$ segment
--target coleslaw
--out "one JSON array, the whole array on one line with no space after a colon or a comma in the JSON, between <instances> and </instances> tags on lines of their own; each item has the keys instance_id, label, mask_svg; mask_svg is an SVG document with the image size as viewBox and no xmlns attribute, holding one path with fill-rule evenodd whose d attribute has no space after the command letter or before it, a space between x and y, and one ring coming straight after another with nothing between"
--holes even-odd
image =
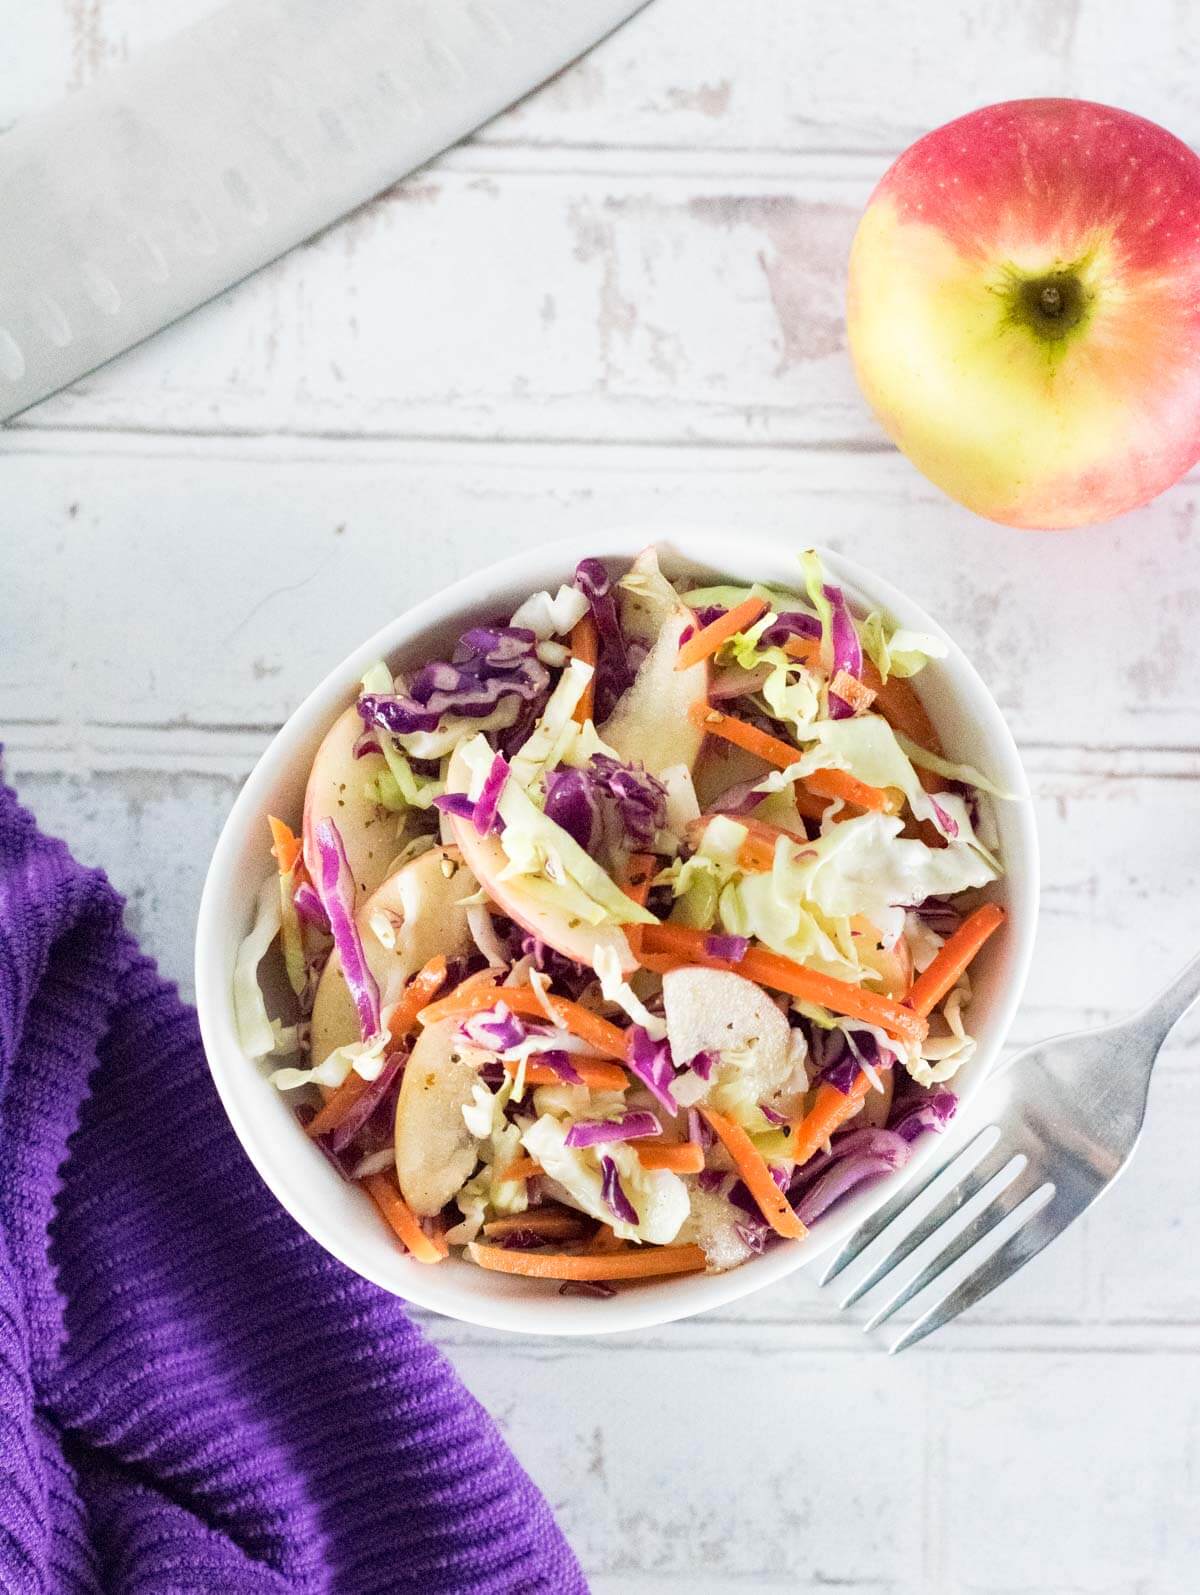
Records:
<instances>
[{"instance_id":1,"label":"coleslaw","mask_svg":"<svg viewBox=\"0 0 1200 1595\"><path fill-rule=\"evenodd\" d=\"M795 589L669 581L652 547L622 571L585 559L570 582L464 633L450 655L398 676L381 660L325 737L311 767L299 827L271 818L274 865L236 964L233 999L243 1049L294 1102L301 1127L345 1179L362 1184L408 1254L431 1265L454 1253L486 1269L556 1282L561 1290L608 1296L624 1280L735 1267L771 1246L797 1241L846 1195L906 1164L919 1137L943 1129L957 1104L948 1083L972 1055L970 962L1005 919L986 891L1001 873L991 802L1006 795L944 748L912 680L945 646L876 612L859 617L812 550L802 555Z\"/></svg>"}]
</instances>

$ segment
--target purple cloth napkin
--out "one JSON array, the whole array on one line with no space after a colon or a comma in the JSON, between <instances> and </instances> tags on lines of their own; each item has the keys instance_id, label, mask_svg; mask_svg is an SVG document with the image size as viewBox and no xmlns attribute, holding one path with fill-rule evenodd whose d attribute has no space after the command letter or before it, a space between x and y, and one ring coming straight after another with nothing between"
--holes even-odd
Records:
<instances>
[{"instance_id":1,"label":"purple cloth napkin","mask_svg":"<svg viewBox=\"0 0 1200 1595\"><path fill-rule=\"evenodd\" d=\"M392 1298L357 1279L318 1248L273 1201L238 1147L210 1083L194 1018L122 927L122 901L101 873L79 867L62 844L45 837L0 784L0 1591L99 1595L270 1592L578 1592L586 1585L544 1502L473 1398Z\"/></svg>"}]
</instances>

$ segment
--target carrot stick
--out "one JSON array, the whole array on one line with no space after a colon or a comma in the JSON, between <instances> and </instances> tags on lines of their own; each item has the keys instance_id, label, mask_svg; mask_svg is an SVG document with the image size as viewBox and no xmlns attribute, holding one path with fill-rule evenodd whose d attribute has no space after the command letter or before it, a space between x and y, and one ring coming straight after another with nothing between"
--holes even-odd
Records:
<instances>
[{"instance_id":1,"label":"carrot stick","mask_svg":"<svg viewBox=\"0 0 1200 1595\"><path fill-rule=\"evenodd\" d=\"M598 635L594 620L589 613L582 616L572 629L570 637L570 648L574 657L591 666L593 673L571 717L581 725L594 717L594 674L598 659Z\"/></svg>"},{"instance_id":2,"label":"carrot stick","mask_svg":"<svg viewBox=\"0 0 1200 1595\"><path fill-rule=\"evenodd\" d=\"M570 1055L570 1063L579 1075L585 1087L591 1090L620 1092L628 1089L629 1081L624 1070L615 1064ZM565 1084L561 1075L550 1066L526 1060L524 1080L528 1086ZM506 1071L515 1077L521 1065L517 1062L509 1061L504 1064Z\"/></svg>"},{"instance_id":3,"label":"carrot stick","mask_svg":"<svg viewBox=\"0 0 1200 1595\"><path fill-rule=\"evenodd\" d=\"M291 872L301 854L302 846L300 841L286 824L274 816L268 816L268 822L273 840L272 853L276 859L280 874L285 875Z\"/></svg>"},{"instance_id":4,"label":"carrot stick","mask_svg":"<svg viewBox=\"0 0 1200 1595\"><path fill-rule=\"evenodd\" d=\"M668 922L644 927L644 947L649 954L665 954L685 963L732 969L761 984L880 1027L909 1044L919 1043L928 1031L923 1017L891 999L809 969L792 960L758 947L751 947L739 961L713 960L704 950L705 932Z\"/></svg>"},{"instance_id":5,"label":"carrot stick","mask_svg":"<svg viewBox=\"0 0 1200 1595\"><path fill-rule=\"evenodd\" d=\"M787 639L783 644L784 650L790 657L810 666L820 662L821 648L821 639L794 636Z\"/></svg>"},{"instance_id":6,"label":"carrot stick","mask_svg":"<svg viewBox=\"0 0 1200 1595\"><path fill-rule=\"evenodd\" d=\"M704 732L729 742L781 769L786 769L800 758L800 750L780 739L763 732L756 727L736 717L724 714L701 701L691 705L688 712L691 723Z\"/></svg>"},{"instance_id":7,"label":"carrot stick","mask_svg":"<svg viewBox=\"0 0 1200 1595\"><path fill-rule=\"evenodd\" d=\"M846 1094L826 1081L818 1087L814 1103L808 1114L790 1126L793 1139L792 1154L798 1165L803 1165L826 1144L834 1133L860 1110L871 1084L865 1073L859 1072Z\"/></svg>"},{"instance_id":8,"label":"carrot stick","mask_svg":"<svg viewBox=\"0 0 1200 1595\"><path fill-rule=\"evenodd\" d=\"M695 1143L689 1141L675 1144L644 1145L635 1143L634 1149L643 1168L650 1169L664 1169L679 1173L700 1173L705 1166L704 1150Z\"/></svg>"},{"instance_id":9,"label":"carrot stick","mask_svg":"<svg viewBox=\"0 0 1200 1595\"><path fill-rule=\"evenodd\" d=\"M680 671L698 663L712 655L730 638L749 627L766 612L768 604L760 598L749 597L694 633L678 650L674 669Z\"/></svg>"},{"instance_id":10,"label":"carrot stick","mask_svg":"<svg viewBox=\"0 0 1200 1595\"><path fill-rule=\"evenodd\" d=\"M485 1269L529 1277L562 1280L604 1281L702 1271L706 1265L705 1252L696 1245L651 1246L612 1253L552 1253L519 1251L473 1242L466 1247L471 1260Z\"/></svg>"},{"instance_id":11,"label":"carrot stick","mask_svg":"<svg viewBox=\"0 0 1200 1595\"><path fill-rule=\"evenodd\" d=\"M833 800L841 799L865 811L878 812L889 812L896 806L887 791L862 782L847 771L838 768L826 767L814 771L804 779L804 784L812 794Z\"/></svg>"},{"instance_id":12,"label":"carrot stick","mask_svg":"<svg viewBox=\"0 0 1200 1595\"><path fill-rule=\"evenodd\" d=\"M447 1255L448 1249L443 1239L436 1240L427 1235L393 1183L383 1174L366 1176L362 1182L387 1222L416 1261L429 1264L440 1262Z\"/></svg>"},{"instance_id":13,"label":"carrot stick","mask_svg":"<svg viewBox=\"0 0 1200 1595\"><path fill-rule=\"evenodd\" d=\"M741 1125L731 1118L701 1104L699 1111L725 1147L764 1218L777 1234L785 1238L803 1239L807 1231L772 1178L768 1164Z\"/></svg>"},{"instance_id":14,"label":"carrot stick","mask_svg":"<svg viewBox=\"0 0 1200 1595\"><path fill-rule=\"evenodd\" d=\"M419 1014L433 999L444 983L447 972L447 962L443 955L438 954L428 961L412 979L403 992L388 1020L388 1028L393 1039L400 1042L415 1028Z\"/></svg>"},{"instance_id":15,"label":"carrot stick","mask_svg":"<svg viewBox=\"0 0 1200 1595\"><path fill-rule=\"evenodd\" d=\"M527 1155L517 1157L510 1165L498 1172L497 1177L501 1182L518 1181L524 1181L536 1177L544 1172L540 1164L534 1159Z\"/></svg>"},{"instance_id":16,"label":"carrot stick","mask_svg":"<svg viewBox=\"0 0 1200 1595\"><path fill-rule=\"evenodd\" d=\"M1006 919L1005 909L989 902L979 908L966 919L939 950L933 961L914 982L905 1000L907 1006L920 1016L927 1017L953 987L984 944Z\"/></svg>"},{"instance_id":17,"label":"carrot stick","mask_svg":"<svg viewBox=\"0 0 1200 1595\"><path fill-rule=\"evenodd\" d=\"M341 1084L326 1097L322 1107L306 1127L306 1134L312 1138L316 1138L334 1129L342 1123L370 1083L352 1069Z\"/></svg>"},{"instance_id":18,"label":"carrot stick","mask_svg":"<svg viewBox=\"0 0 1200 1595\"><path fill-rule=\"evenodd\" d=\"M780 769L787 769L802 756L799 749L735 717L727 715L702 703L696 703L689 710L689 717L694 725L705 732L731 742ZM885 791L862 782L845 771L823 767L804 778L803 784L813 796L834 799L842 799L862 809L883 812L891 806L891 800Z\"/></svg>"},{"instance_id":19,"label":"carrot stick","mask_svg":"<svg viewBox=\"0 0 1200 1595\"><path fill-rule=\"evenodd\" d=\"M547 1019L547 1013L537 993L529 986L514 987L488 986L463 994L460 989L421 1010L418 1017L425 1026L450 1018L462 1018L503 1002L511 1012L528 1017ZM619 1059L625 1058L626 1034L616 1026L578 1004L549 994L545 1000L564 1028L586 1042L603 1056Z\"/></svg>"},{"instance_id":20,"label":"carrot stick","mask_svg":"<svg viewBox=\"0 0 1200 1595\"><path fill-rule=\"evenodd\" d=\"M622 890L638 906L645 907L652 879L657 867L657 860L654 855L647 853L632 853L626 860ZM640 925L631 924L625 927L625 933L632 953L637 958L640 945Z\"/></svg>"}]
</instances>

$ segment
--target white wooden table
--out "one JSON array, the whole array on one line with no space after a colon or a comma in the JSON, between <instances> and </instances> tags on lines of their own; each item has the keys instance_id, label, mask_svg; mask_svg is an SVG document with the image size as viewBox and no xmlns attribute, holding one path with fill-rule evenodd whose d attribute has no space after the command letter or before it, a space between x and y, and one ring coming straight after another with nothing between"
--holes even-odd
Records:
<instances>
[{"instance_id":1,"label":"white wooden table","mask_svg":"<svg viewBox=\"0 0 1200 1595\"><path fill-rule=\"evenodd\" d=\"M923 129L981 102L1030 93L1078 93L1143 111L1200 144L1200 9L1156 0L1022 0L880 7L830 0L661 1L572 72L431 169L228 296L0 434L0 712L10 777L39 816L128 893L131 923L186 992L197 899L209 851L238 785L273 729L318 676L397 609L498 553L618 521L748 524L847 550L907 587L954 631L994 689L1028 758L1045 848L1043 929L1017 1041L1114 1015L1148 995L1200 942L1200 478L1183 483L1146 511L1082 536L1042 537L992 528L946 502L886 446L853 387L841 320L843 264L857 215L888 160ZM1191 1594L1200 1568L1200 1090L1193 1023L1164 1055L1141 1157L1103 1207L984 1307L919 1351L889 1362L799 1282L682 1326L588 1344L512 1339L432 1319L428 1324L548 1494L599 1592L854 1591L856 1595ZM6 0L0 125L80 84L214 4L214 0Z\"/></svg>"}]
</instances>

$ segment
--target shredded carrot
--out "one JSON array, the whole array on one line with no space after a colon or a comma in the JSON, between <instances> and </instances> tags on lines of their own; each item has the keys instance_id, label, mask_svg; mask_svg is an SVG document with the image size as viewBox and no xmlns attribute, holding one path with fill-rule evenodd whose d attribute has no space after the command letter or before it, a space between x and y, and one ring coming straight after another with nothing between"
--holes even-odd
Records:
<instances>
[{"instance_id":1,"label":"shredded carrot","mask_svg":"<svg viewBox=\"0 0 1200 1595\"><path fill-rule=\"evenodd\" d=\"M848 1092L844 1093L827 1081L818 1087L812 1108L803 1118L793 1123L791 1127L793 1142L791 1154L799 1165L803 1165L817 1152L822 1149L836 1131L860 1110L870 1085L867 1075L861 1071L852 1083Z\"/></svg>"},{"instance_id":2,"label":"shredded carrot","mask_svg":"<svg viewBox=\"0 0 1200 1595\"><path fill-rule=\"evenodd\" d=\"M728 640L754 623L766 612L768 604L760 598L749 597L694 633L679 649L675 662L675 670L680 671L699 663L713 654Z\"/></svg>"},{"instance_id":3,"label":"shredded carrot","mask_svg":"<svg viewBox=\"0 0 1200 1595\"><path fill-rule=\"evenodd\" d=\"M844 669L837 671L830 683L830 692L847 704L856 714L868 710L875 700L876 692Z\"/></svg>"},{"instance_id":4,"label":"shredded carrot","mask_svg":"<svg viewBox=\"0 0 1200 1595\"><path fill-rule=\"evenodd\" d=\"M785 1238L803 1239L808 1229L799 1219L772 1177L769 1166L742 1126L726 1115L701 1104L699 1111L725 1147L764 1218L777 1234Z\"/></svg>"},{"instance_id":5,"label":"shredded carrot","mask_svg":"<svg viewBox=\"0 0 1200 1595\"><path fill-rule=\"evenodd\" d=\"M645 907L653 877L657 868L657 860L654 855L647 853L632 853L626 861L623 879L621 883L623 892L638 906ZM630 924L625 927L625 932L631 951L636 959L640 946L640 925Z\"/></svg>"},{"instance_id":6,"label":"shredded carrot","mask_svg":"<svg viewBox=\"0 0 1200 1595\"><path fill-rule=\"evenodd\" d=\"M650 1246L610 1253L553 1253L513 1250L472 1242L466 1247L471 1260L485 1269L530 1277L564 1280L603 1281L701 1271L707 1266L703 1249L696 1245Z\"/></svg>"},{"instance_id":7,"label":"shredded carrot","mask_svg":"<svg viewBox=\"0 0 1200 1595\"><path fill-rule=\"evenodd\" d=\"M464 993L461 986L439 1001L424 1008L418 1016L422 1024L427 1026L445 1019L465 1017L503 1002L511 1012L528 1017L547 1019L546 1007L531 986L489 986ZM546 1003L564 1028L586 1042L603 1056L621 1059L625 1056L626 1039L623 1030L578 1004L548 993Z\"/></svg>"},{"instance_id":8,"label":"shredded carrot","mask_svg":"<svg viewBox=\"0 0 1200 1595\"><path fill-rule=\"evenodd\" d=\"M570 1240L580 1238L586 1233L588 1221L581 1215L561 1208L548 1207L529 1209L524 1212L491 1220L483 1225L483 1234L498 1240L517 1232L531 1232L547 1239Z\"/></svg>"},{"instance_id":9,"label":"shredded carrot","mask_svg":"<svg viewBox=\"0 0 1200 1595\"><path fill-rule=\"evenodd\" d=\"M585 1087L591 1090L620 1092L628 1088L629 1080L624 1070L616 1064L570 1055L570 1064L579 1075ZM563 1084L562 1076L550 1066L527 1059L525 1066L525 1083L533 1086ZM504 1064L506 1071L515 1076L521 1065L517 1062L509 1061Z\"/></svg>"},{"instance_id":10,"label":"shredded carrot","mask_svg":"<svg viewBox=\"0 0 1200 1595\"><path fill-rule=\"evenodd\" d=\"M442 1237L433 1238L427 1234L391 1180L383 1173L367 1176L362 1183L397 1236L416 1260L428 1264L440 1262L447 1254L448 1249Z\"/></svg>"},{"instance_id":11,"label":"shredded carrot","mask_svg":"<svg viewBox=\"0 0 1200 1595\"><path fill-rule=\"evenodd\" d=\"M447 978L447 963L444 955L438 954L428 961L405 988L388 1021L389 1032L394 1040L401 1041L415 1028L419 1014L434 998Z\"/></svg>"},{"instance_id":12,"label":"shredded carrot","mask_svg":"<svg viewBox=\"0 0 1200 1595\"><path fill-rule=\"evenodd\" d=\"M498 1173L496 1177L502 1182L517 1181L525 1181L535 1177L545 1172L533 1157L526 1155L518 1157L510 1164Z\"/></svg>"},{"instance_id":13,"label":"shredded carrot","mask_svg":"<svg viewBox=\"0 0 1200 1595\"><path fill-rule=\"evenodd\" d=\"M705 1168L705 1159L703 1149L693 1141L671 1144L648 1144L634 1143L634 1149L641 1165L647 1169L664 1169L679 1173L699 1173Z\"/></svg>"},{"instance_id":14,"label":"shredded carrot","mask_svg":"<svg viewBox=\"0 0 1200 1595\"><path fill-rule=\"evenodd\" d=\"M287 875L292 871L302 851L302 843L286 824L274 816L268 816L268 822L273 840L272 853L276 859L280 874Z\"/></svg>"},{"instance_id":15,"label":"shredded carrot","mask_svg":"<svg viewBox=\"0 0 1200 1595\"><path fill-rule=\"evenodd\" d=\"M759 757L777 768L786 769L801 757L799 749L734 716L727 715L703 702L692 703L688 713L692 724L707 734L715 736Z\"/></svg>"},{"instance_id":16,"label":"shredded carrot","mask_svg":"<svg viewBox=\"0 0 1200 1595\"><path fill-rule=\"evenodd\" d=\"M591 666L593 673L571 717L581 725L594 717L594 674L598 659L599 647L598 632L592 616L588 613L581 617L572 629L570 637L570 648L574 657Z\"/></svg>"},{"instance_id":17,"label":"shredded carrot","mask_svg":"<svg viewBox=\"0 0 1200 1595\"><path fill-rule=\"evenodd\" d=\"M344 1121L370 1083L352 1069L341 1084L326 1096L322 1107L306 1127L306 1134L312 1138L316 1138L334 1129Z\"/></svg>"},{"instance_id":18,"label":"shredded carrot","mask_svg":"<svg viewBox=\"0 0 1200 1595\"><path fill-rule=\"evenodd\" d=\"M821 652L821 640L817 638L794 636L787 639L783 644L784 650L790 657L810 666L820 662Z\"/></svg>"},{"instance_id":19,"label":"shredded carrot","mask_svg":"<svg viewBox=\"0 0 1200 1595\"><path fill-rule=\"evenodd\" d=\"M802 756L799 749L735 717L727 715L701 702L689 708L689 719L701 730L730 742L780 769L787 769ZM886 811L893 805L887 792L864 783L842 770L823 768L804 778L803 785L813 797L829 799L842 799L863 810Z\"/></svg>"},{"instance_id":20,"label":"shredded carrot","mask_svg":"<svg viewBox=\"0 0 1200 1595\"><path fill-rule=\"evenodd\" d=\"M812 771L803 783L814 796L835 800L840 799L864 811L879 812L892 812L897 805L887 790L875 787L861 781L845 770L828 767Z\"/></svg>"},{"instance_id":21,"label":"shredded carrot","mask_svg":"<svg viewBox=\"0 0 1200 1595\"><path fill-rule=\"evenodd\" d=\"M649 954L664 954L690 964L732 969L761 984L879 1027L912 1045L921 1042L928 1030L925 1020L907 1007L884 996L809 969L792 960L758 947L751 947L740 960L731 962L712 958L705 951L705 932L668 922L644 927L644 947Z\"/></svg>"},{"instance_id":22,"label":"shredded carrot","mask_svg":"<svg viewBox=\"0 0 1200 1595\"><path fill-rule=\"evenodd\" d=\"M989 902L971 914L947 940L928 967L914 982L905 1000L907 1006L920 1016L927 1017L937 1005L950 991L987 940L1004 922L1007 916L1004 909Z\"/></svg>"}]
</instances>

